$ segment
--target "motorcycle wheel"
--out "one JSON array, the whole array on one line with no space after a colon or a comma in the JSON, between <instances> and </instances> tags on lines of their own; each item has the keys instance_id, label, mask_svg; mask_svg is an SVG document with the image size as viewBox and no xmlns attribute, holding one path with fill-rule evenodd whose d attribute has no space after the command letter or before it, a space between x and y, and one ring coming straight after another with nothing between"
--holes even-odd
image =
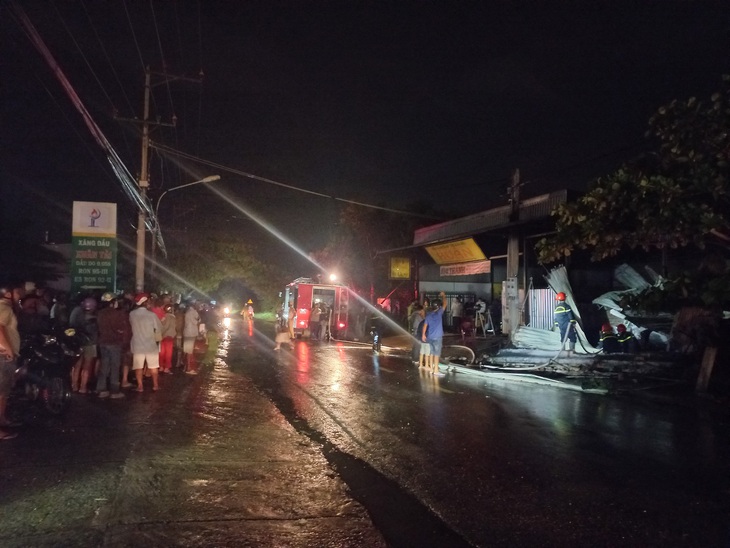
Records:
<instances>
[{"instance_id":1,"label":"motorcycle wheel","mask_svg":"<svg viewBox=\"0 0 730 548\"><path fill-rule=\"evenodd\" d=\"M57 377L53 377L48 380L47 386L44 390L44 401L45 409L51 414L56 415L60 415L66 412L70 404L71 398L71 393L70 384L62 378Z\"/></svg>"}]
</instances>

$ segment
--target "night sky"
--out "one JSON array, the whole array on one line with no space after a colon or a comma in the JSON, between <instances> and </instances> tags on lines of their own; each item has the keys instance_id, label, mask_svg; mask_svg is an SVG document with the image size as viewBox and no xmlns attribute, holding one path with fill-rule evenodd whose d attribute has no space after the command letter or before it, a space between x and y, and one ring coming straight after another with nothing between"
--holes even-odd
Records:
<instances>
[{"instance_id":1,"label":"night sky","mask_svg":"<svg viewBox=\"0 0 730 548\"><path fill-rule=\"evenodd\" d=\"M175 114L178 127L156 129L153 140L220 165L336 197L399 208L422 199L458 215L506 203L505 189L511 170L520 168L526 197L558 188L584 189L591 179L609 173L651 145L643 137L649 117L663 102L695 96L705 101L729 70L730 22L726 2L652 1L568 2L309 2L73 0L20 3L86 105L134 176L140 171L139 127L113 119L142 117L143 66L193 78L204 72L203 83L156 81L151 117L168 123ZM0 169L6 213L21 214L40 230L52 230L56 240L66 240L72 200L113 201L121 204L120 232L131 234L135 220L113 172L66 95L3 1L0 5L0 60L2 64ZM155 152L151 159L151 194L212 174L221 174L224 188L307 247L319 246L340 206L332 201L274 187L209 166L189 162L186 172ZM201 186L169 194L161 223L178 226L188 204L202 204L228 221L241 216ZM292 214L303 230L291 231Z\"/></svg>"}]
</instances>

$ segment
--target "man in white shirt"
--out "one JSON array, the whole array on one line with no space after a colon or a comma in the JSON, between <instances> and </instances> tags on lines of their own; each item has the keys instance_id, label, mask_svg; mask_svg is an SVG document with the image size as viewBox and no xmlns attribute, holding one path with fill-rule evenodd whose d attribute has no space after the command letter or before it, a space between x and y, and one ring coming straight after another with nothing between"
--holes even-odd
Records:
<instances>
[{"instance_id":1,"label":"man in white shirt","mask_svg":"<svg viewBox=\"0 0 730 548\"><path fill-rule=\"evenodd\" d=\"M200 333L200 317L194 303L190 303L185 313L183 333L183 352L185 356L186 364L186 374L193 375L198 375L198 365L194 354L195 342Z\"/></svg>"},{"instance_id":2,"label":"man in white shirt","mask_svg":"<svg viewBox=\"0 0 730 548\"><path fill-rule=\"evenodd\" d=\"M137 382L136 392L143 392L143 371L145 362L152 379L154 392L159 389L159 342L162 337L162 325L157 315L149 309L150 305L149 295L145 293L135 295L135 309L130 312L129 317L132 333L130 348L133 358L132 366Z\"/></svg>"}]
</instances>

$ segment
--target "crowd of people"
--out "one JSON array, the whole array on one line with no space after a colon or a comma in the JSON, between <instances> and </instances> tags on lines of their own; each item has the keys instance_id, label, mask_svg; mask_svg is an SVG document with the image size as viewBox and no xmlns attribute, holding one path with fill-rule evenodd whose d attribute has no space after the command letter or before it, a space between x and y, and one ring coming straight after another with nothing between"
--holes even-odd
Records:
<instances>
[{"instance_id":1,"label":"crowd of people","mask_svg":"<svg viewBox=\"0 0 730 548\"><path fill-rule=\"evenodd\" d=\"M217 308L202 302L176 303L169 294L157 295L141 292L134 295L110 293L80 295L72 301L65 292L53 292L28 283L20 285L0 285L0 440L13 438L17 435L12 429L15 425L6 414L7 402L14 383L21 343L25 336L57 329L73 328L82 342L81 353L73 367L69 381L72 392L80 394L93 394L98 398L123 399L126 389L144 393L146 383L154 392L160 390L160 375L173 375L175 369L190 376L198 374L200 357L219 323Z\"/></svg>"}]
</instances>

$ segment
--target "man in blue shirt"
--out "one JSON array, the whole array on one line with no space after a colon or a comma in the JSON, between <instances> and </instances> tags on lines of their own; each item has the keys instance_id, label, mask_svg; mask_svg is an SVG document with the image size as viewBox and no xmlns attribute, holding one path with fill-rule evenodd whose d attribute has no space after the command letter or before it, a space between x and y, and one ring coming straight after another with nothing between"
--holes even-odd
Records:
<instances>
[{"instance_id":1,"label":"man in blue shirt","mask_svg":"<svg viewBox=\"0 0 730 548\"><path fill-rule=\"evenodd\" d=\"M431 311L427 313L423 325L421 335L421 340L430 344L431 348L430 364L430 368L433 373L438 373L439 359L441 354L443 343L442 339L444 334L443 327L443 315L447 304L445 292L441 291L440 296L442 301L440 307L435 303Z\"/></svg>"}]
</instances>

